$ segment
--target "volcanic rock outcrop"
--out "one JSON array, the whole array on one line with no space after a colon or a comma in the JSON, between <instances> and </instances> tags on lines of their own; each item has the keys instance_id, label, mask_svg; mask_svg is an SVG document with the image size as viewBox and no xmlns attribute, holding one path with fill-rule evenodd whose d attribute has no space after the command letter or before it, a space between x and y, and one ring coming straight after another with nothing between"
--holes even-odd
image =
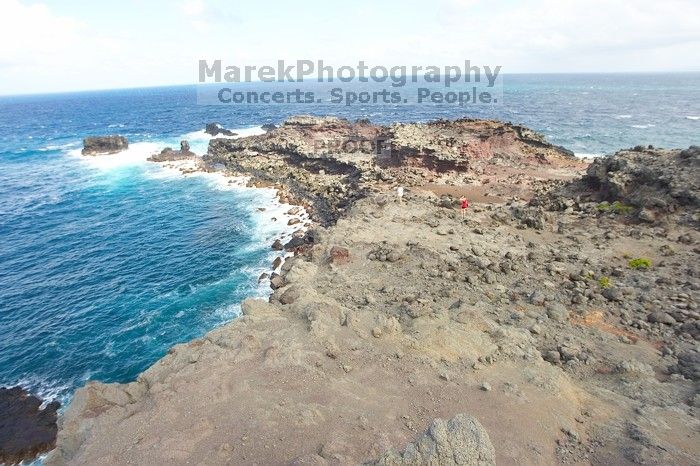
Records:
<instances>
[{"instance_id":1,"label":"volcanic rock outcrop","mask_svg":"<svg viewBox=\"0 0 700 466\"><path fill-rule=\"evenodd\" d=\"M158 162L166 162L191 159L193 160L198 156L193 152L191 151L188 141L182 140L180 150L173 150L172 148L168 147L164 149L159 153L153 155L148 158L149 161Z\"/></svg>"},{"instance_id":2,"label":"volcanic rock outcrop","mask_svg":"<svg viewBox=\"0 0 700 466\"><path fill-rule=\"evenodd\" d=\"M236 136L236 133L225 128L220 124L215 122L213 123L208 123L205 128L205 133L206 133L212 136L226 136L231 137Z\"/></svg>"},{"instance_id":3,"label":"volcanic rock outcrop","mask_svg":"<svg viewBox=\"0 0 700 466\"><path fill-rule=\"evenodd\" d=\"M33 459L38 454L47 452L55 446L57 431L57 410L59 406L59 402L51 402L42 408L42 400L24 390L20 387L0 388L0 464L15 464L25 460Z\"/></svg>"},{"instance_id":4,"label":"volcanic rock outcrop","mask_svg":"<svg viewBox=\"0 0 700 466\"><path fill-rule=\"evenodd\" d=\"M83 145L82 154L91 156L98 155L104 155L117 153L128 149L128 141L126 137L117 135L113 135L109 136L100 136L88 137L83 140Z\"/></svg>"}]
</instances>

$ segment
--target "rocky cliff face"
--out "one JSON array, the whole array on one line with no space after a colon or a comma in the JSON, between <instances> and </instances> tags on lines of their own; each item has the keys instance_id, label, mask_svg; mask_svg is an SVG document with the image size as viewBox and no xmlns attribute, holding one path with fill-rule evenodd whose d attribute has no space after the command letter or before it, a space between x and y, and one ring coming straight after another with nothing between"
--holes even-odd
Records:
<instances>
[{"instance_id":1,"label":"rocky cliff face","mask_svg":"<svg viewBox=\"0 0 700 466\"><path fill-rule=\"evenodd\" d=\"M272 184L281 189L285 198L305 205L317 222L326 225L333 223L344 210L355 200L367 195L361 179L364 170L369 168L374 157L371 147L371 141L375 140L380 130L377 126L360 123L353 123L336 118L302 117L289 118L283 125L262 135L236 139L215 139L210 142L208 153L203 160L212 165L220 164L235 172L253 177L253 183L261 185Z\"/></svg>"},{"instance_id":2,"label":"rocky cliff face","mask_svg":"<svg viewBox=\"0 0 700 466\"><path fill-rule=\"evenodd\" d=\"M495 121L462 119L453 121L437 121L425 124L397 124L392 126L389 133L392 144L392 152L406 163L423 165L439 171L459 170L463 171L487 162L512 166L522 166L555 163L564 159L573 158L573 153L560 147L551 145L539 134L521 126Z\"/></svg>"},{"instance_id":3,"label":"rocky cliff face","mask_svg":"<svg viewBox=\"0 0 700 466\"><path fill-rule=\"evenodd\" d=\"M543 137L523 127L494 121L472 120L440 121L424 124L400 124L384 127L365 121L352 122L334 117L297 116L287 120L281 126L262 135L237 139L213 139L204 160L211 165L223 166L237 173L253 176L253 183L277 185L285 194L306 206L316 221L324 225L332 224L353 202L367 195L376 183L397 183L410 186L440 180L449 184L463 182L464 175L477 176L492 171L496 179L512 183L508 169L547 167L552 168L573 167L579 164L570 153L546 142Z\"/></svg>"},{"instance_id":4,"label":"rocky cliff face","mask_svg":"<svg viewBox=\"0 0 700 466\"><path fill-rule=\"evenodd\" d=\"M575 208L582 200L593 204L601 216L611 215L631 221L660 225L670 225L681 223L698 226L700 222L698 211L700 204L700 148L693 146L687 149L677 149L673 150L638 147L595 159L587 169L584 176L566 183L533 200L530 204L556 211Z\"/></svg>"},{"instance_id":5,"label":"rocky cliff face","mask_svg":"<svg viewBox=\"0 0 700 466\"><path fill-rule=\"evenodd\" d=\"M613 155L595 159L588 169L584 181L594 190L598 192L600 199L611 202L618 201L640 208L647 208L670 212L684 206L696 208L700 205L698 194L700 190L700 147L694 146L684 150L671 150L644 148L620 151Z\"/></svg>"}]
</instances>

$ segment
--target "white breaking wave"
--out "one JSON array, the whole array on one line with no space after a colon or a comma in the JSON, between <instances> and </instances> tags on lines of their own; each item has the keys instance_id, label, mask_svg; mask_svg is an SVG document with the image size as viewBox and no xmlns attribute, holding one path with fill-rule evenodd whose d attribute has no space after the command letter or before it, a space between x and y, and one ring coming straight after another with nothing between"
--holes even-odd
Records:
<instances>
[{"instance_id":1,"label":"white breaking wave","mask_svg":"<svg viewBox=\"0 0 700 466\"><path fill-rule=\"evenodd\" d=\"M51 151L57 151L61 150L64 151L68 149L72 149L81 144L82 143L78 141L73 141L75 142L71 142L63 144L50 144L38 150L42 152Z\"/></svg>"},{"instance_id":2,"label":"white breaking wave","mask_svg":"<svg viewBox=\"0 0 700 466\"><path fill-rule=\"evenodd\" d=\"M68 155L80 158L81 161L93 167L106 171L135 165L145 165L149 157L160 152L167 147L177 150L182 140L188 140L191 150L199 156L207 153L209 141L214 138L203 130L199 130L182 135L178 138L172 138L143 142L130 143L127 150L114 154L91 156L82 156L82 148L75 148L79 143L74 142L60 146L47 146L47 150L52 147L63 150ZM236 129L230 129L237 135L229 138L237 138L262 134L266 132L259 126ZM157 174L153 171L151 174L156 178L163 178L171 176L165 173ZM178 169L175 174L182 176Z\"/></svg>"},{"instance_id":3,"label":"white breaking wave","mask_svg":"<svg viewBox=\"0 0 700 466\"><path fill-rule=\"evenodd\" d=\"M632 118L632 115L628 114L625 114L621 115L617 115L613 118L620 119L628 119Z\"/></svg>"},{"instance_id":4,"label":"white breaking wave","mask_svg":"<svg viewBox=\"0 0 700 466\"><path fill-rule=\"evenodd\" d=\"M639 124L637 125L631 125L632 128L641 129L645 129L657 126L654 124Z\"/></svg>"},{"instance_id":5,"label":"white breaking wave","mask_svg":"<svg viewBox=\"0 0 700 466\"><path fill-rule=\"evenodd\" d=\"M179 138L169 138L156 141L131 143L127 150L115 154L92 156L83 156L80 148L66 150L65 153L96 169L107 172L130 166L141 166L146 177L157 180L178 179L185 177L194 177L203 178L213 190L228 191L239 191L247 211L255 226L251 233L254 241L251 249L267 251L265 263L258 265L253 272L255 277L264 272L270 272L270 265L277 255L286 257L293 254L285 251L273 251L270 246L277 238L284 243L291 239L295 231L306 231L305 225L309 220L309 215L303 208L280 202L277 196L277 190L273 188L251 188L246 185L250 177L238 177L228 176L224 171L214 172L193 171L185 174L181 169L195 169L195 162L190 160L159 163L147 162L149 157L162 151L165 147L178 148L180 140L188 140L192 151L199 155L205 154L212 136L201 130L183 135ZM230 129L237 135L228 138L236 138L264 134L265 130L258 126L239 129ZM263 280L256 288L256 296L266 296L269 292L269 283ZM235 318L236 309L230 308L222 311ZM300 220L294 225L287 224L292 218ZM297 214L288 214L294 208Z\"/></svg>"},{"instance_id":6,"label":"white breaking wave","mask_svg":"<svg viewBox=\"0 0 700 466\"><path fill-rule=\"evenodd\" d=\"M238 138L263 134L266 132L259 125L254 127L249 127L229 130L237 134L235 136L226 136L222 135L212 136L203 130L204 129L188 133L182 136L182 139L188 141L192 151L199 155L205 154L208 150L209 140L216 138L234 139Z\"/></svg>"},{"instance_id":7,"label":"white breaking wave","mask_svg":"<svg viewBox=\"0 0 700 466\"><path fill-rule=\"evenodd\" d=\"M51 380L42 379L32 376L18 380L16 383L9 383L8 386L19 386L42 399L42 407L53 401L58 401L62 404L60 410L63 411L67 405L70 399L71 387L70 383L63 383Z\"/></svg>"},{"instance_id":8,"label":"white breaking wave","mask_svg":"<svg viewBox=\"0 0 700 466\"><path fill-rule=\"evenodd\" d=\"M225 321L229 321L241 315L241 307L239 303L231 304L221 307L215 310L214 315L220 320Z\"/></svg>"},{"instance_id":9,"label":"white breaking wave","mask_svg":"<svg viewBox=\"0 0 700 466\"><path fill-rule=\"evenodd\" d=\"M601 157L605 154L597 153L574 153L575 157L582 158L594 158Z\"/></svg>"},{"instance_id":10,"label":"white breaking wave","mask_svg":"<svg viewBox=\"0 0 700 466\"><path fill-rule=\"evenodd\" d=\"M80 148L68 151L68 155L78 157L84 163L92 167L106 171L136 165L145 165L149 156L161 151L165 146L155 142L137 142L129 145L128 149L119 153L93 156L83 156Z\"/></svg>"},{"instance_id":11,"label":"white breaking wave","mask_svg":"<svg viewBox=\"0 0 700 466\"><path fill-rule=\"evenodd\" d=\"M700 116L686 116L686 119L693 120L695 121L700 120Z\"/></svg>"}]
</instances>

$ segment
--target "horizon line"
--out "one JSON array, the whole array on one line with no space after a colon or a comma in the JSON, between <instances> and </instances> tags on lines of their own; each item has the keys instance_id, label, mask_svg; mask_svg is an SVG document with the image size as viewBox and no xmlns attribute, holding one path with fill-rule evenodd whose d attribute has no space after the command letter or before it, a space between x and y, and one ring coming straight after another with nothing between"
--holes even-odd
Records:
<instances>
[{"instance_id":1,"label":"horizon line","mask_svg":"<svg viewBox=\"0 0 700 466\"><path fill-rule=\"evenodd\" d=\"M49 96L58 95L88 93L116 91L138 90L161 89L180 87L194 87L204 85L229 84L239 84L263 82L264 81L242 81L244 82L224 83L201 83L197 82L149 85L117 87L111 88L94 88L50 91L48 92L32 92L22 93L0 94L0 98L13 97ZM502 72L501 76L526 75L643 75L666 74L700 74L700 70L670 71L660 71L591 71L577 72L573 71L559 72L512 72L510 73ZM281 83L294 81L277 81L265 81L265 83L271 84L276 82ZM313 82L330 82L328 81L317 81L312 78ZM401 75L404 76L414 76L412 75ZM295 81L301 83L305 81Z\"/></svg>"}]
</instances>

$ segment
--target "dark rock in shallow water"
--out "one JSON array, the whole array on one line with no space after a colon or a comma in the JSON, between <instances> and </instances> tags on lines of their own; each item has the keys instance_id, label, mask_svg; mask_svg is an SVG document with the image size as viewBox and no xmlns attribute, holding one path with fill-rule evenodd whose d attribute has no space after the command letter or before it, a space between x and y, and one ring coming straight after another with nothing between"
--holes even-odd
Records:
<instances>
[{"instance_id":1,"label":"dark rock in shallow water","mask_svg":"<svg viewBox=\"0 0 700 466\"><path fill-rule=\"evenodd\" d=\"M112 135L110 136L104 136L88 137L83 140L83 146L82 155L100 155L113 154L128 149L128 141L125 137L117 135Z\"/></svg>"},{"instance_id":2,"label":"dark rock in shallow water","mask_svg":"<svg viewBox=\"0 0 700 466\"><path fill-rule=\"evenodd\" d=\"M303 238L297 237L293 237L291 240L284 245L284 249L288 251L292 251L296 249L297 248L304 246L307 242Z\"/></svg>"},{"instance_id":3,"label":"dark rock in shallow water","mask_svg":"<svg viewBox=\"0 0 700 466\"><path fill-rule=\"evenodd\" d=\"M274 124L265 124L260 127L265 131L268 132L275 130L278 127Z\"/></svg>"},{"instance_id":4,"label":"dark rock in shallow water","mask_svg":"<svg viewBox=\"0 0 700 466\"><path fill-rule=\"evenodd\" d=\"M316 237L317 233L313 230L309 230L300 236L295 236L288 242L284 245L284 249L289 252L299 252L304 249L314 244L319 239Z\"/></svg>"},{"instance_id":5,"label":"dark rock in shallow water","mask_svg":"<svg viewBox=\"0 0 700 466\"><path fill-rule=\"evenodd\" d=\"M229 130L224 128L218 123L210 123L206 125L205 132L212 136L224 135L222 136L236 136L237 134Z\"/></svg>"},{"instance_id":6,"label":"dark rock in shallow water","mask_svg":"<svg viewBox=\"0 0 700 466\"><path fill-rule=\"evenodd\" d=\"M0 388L0 463L15 464L25 460L33 459L39 454L49 451L55 447L57 431L57 411L60 405L58 402L49 403L44 409L40 409L42 400L30 394L19 386L12 388Z\"/></svg>"},{"instance_id":7,"label":"dark rock in shallow water","mask_svg":"<svg viewBox=\"0 0 700 466\"><path fill-rule=\"evenodd\" d=\"M148 158L149 161L157 162L161 162L183 160L195 158L196 154L190 151L190 147L188 141L184 140L181 143L181 147L179 151L173 149L168 147L162 150L159 154L155 154Z\"/></svg>"}]
</instances>

